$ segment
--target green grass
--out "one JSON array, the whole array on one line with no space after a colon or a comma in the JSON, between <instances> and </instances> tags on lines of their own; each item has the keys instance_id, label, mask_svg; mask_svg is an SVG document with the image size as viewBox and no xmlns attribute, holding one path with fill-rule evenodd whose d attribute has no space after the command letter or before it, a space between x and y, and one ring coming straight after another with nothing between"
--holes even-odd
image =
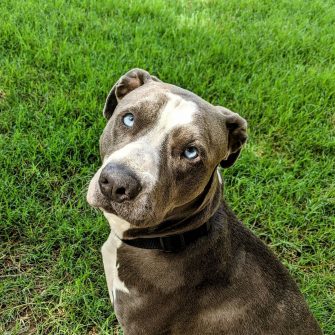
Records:
<instances>
[{"instance_id":1,"label":"green grass","mask_svg":"<svg viewBox=\"0 0 335 335\"><path fill-rule=\"evenodd\" d=\"M87 183L99 165L98 139L104 125L101 112L107 92L118 78L132 67L143 67L162 79L193 91L213 103L223 105L238 112L248 120L250 137L242 156L234 167L224 172L226 184L225 195L239 217L274 250L298 282L314 314L327 335L335 334L335 173L335 79L335 7L330 0L266 1L251 0L233 1L33 1L3 0L0 4L0 216L1 223L0 286L0 334L111 334L117 326L108 298L99 248L108 235L108 227L101 214L90 209L85 200Z\"/></svg>"}]
</instances>

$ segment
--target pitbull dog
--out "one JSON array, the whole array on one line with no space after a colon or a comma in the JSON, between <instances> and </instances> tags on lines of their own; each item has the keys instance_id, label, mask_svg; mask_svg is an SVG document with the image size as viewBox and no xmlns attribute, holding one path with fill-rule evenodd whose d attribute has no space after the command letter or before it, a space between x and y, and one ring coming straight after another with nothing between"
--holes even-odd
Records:
<instances>
[{"instance_id":1,"label":"pitbull dog","mask_svg":"<svg viewBox=\"0 0 335 335\"><path fill-rule=\"evenodd\" d=\"M225 169L235 162L246 139L246 120L225 108L212 105L191 92L163 82L142 69L133 69L120 78L109 93L102 113L108 121L100 140L100 152L103 163L90 182L87 198L90 205L102 210L110 225L111 233L101 249L109 293L116 315L125 335L200 334L229 334L308 335L321 334L321 330L309 310L297 286L287 271L272 252L250 231L241 224L222 199L222 187L217 169L220 164Z\"/></svg>"}]
</instances>

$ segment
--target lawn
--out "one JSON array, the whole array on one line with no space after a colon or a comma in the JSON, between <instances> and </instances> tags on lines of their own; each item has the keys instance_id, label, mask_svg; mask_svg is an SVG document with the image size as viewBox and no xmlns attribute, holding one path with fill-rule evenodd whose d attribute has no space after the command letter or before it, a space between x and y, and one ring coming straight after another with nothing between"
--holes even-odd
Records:
<instances>
[{"instance_id":1,"label":"lawn","mask_svg":"<svg viewBox=\"0 0 335 335\"><path fill-rule=\"evenodd\" d=\"M102 109L106 95L118 77L133 67L142 67L166 81L193 91L212 103L225 106L240 113L249 122L249 140L237 164L224 172L226 198L241 220L266 242L285 264L299 284L313 312L327 335L335 334L335 112L335 7L331 0L265 1L250 0L234 1L63 1L2 0L0 4L0 234L0 334L79 334L117 334L117 323L109 301L99 249L108 235L108 227L102 215L88 206L85 199L88 182L99 165L98 140L104 125Z\"/></svg>"}]
</instances>

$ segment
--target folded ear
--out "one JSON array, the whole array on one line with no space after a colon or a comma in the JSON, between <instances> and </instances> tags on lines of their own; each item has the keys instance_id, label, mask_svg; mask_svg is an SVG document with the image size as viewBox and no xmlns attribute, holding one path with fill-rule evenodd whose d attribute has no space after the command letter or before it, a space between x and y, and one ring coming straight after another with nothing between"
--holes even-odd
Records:
<instances>
[{"instance_id":1,"label":"folded ear","mask_svg":"<svg viewBox=\"0 0 335 335\"><path fill-rule=\"evenodd\" d=\"M226 127L228 144L227 149L228 149L226 157L222 160L220 164L222 168L227 168L233 165L237 159L239 155L243 145L247 139L247 134L246 132L247 128L247 124L246 120L241 117L237 114L225 108L221 107L216 107L224 114Z\"/></svg>"},{"instance_id":2,"label":"folded ear","mask_svg":"<svg viewBox=\"0 0 335 335\"><path fill-rule=\"evenodd\" d=\"M119 101L126 95L130 92L150 81L161 81L155 77L150 75L147 71L140 69L134 68L122 76L114 85L109 93L104 106L103 113L104 117L108 120L112 115Z\"/></svg>"}]
</instances>

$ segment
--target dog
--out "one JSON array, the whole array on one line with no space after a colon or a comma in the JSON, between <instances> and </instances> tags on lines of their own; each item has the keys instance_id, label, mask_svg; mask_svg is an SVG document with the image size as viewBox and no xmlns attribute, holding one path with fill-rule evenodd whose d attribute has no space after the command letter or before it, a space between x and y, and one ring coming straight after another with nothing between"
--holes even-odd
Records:
<instances>
[{"instance_id":1,"label":"dog","mask_svg":"<svg viewBox=\"0 0 335 335\"><path fill-rule=\"evenodd\" d=\"M242 117L226 108L212 105L191 92L161 81L156 77L141 69L133 69L119 79L109 93L103 111L107 124L100 138L100 150L102 165L91 180L86 198L90 205L101 210L109 222L111 233L102 248L103 263L109 292L115 313L125 335L187 335L222 334L313 335L322 333L297 286L287 271L272 252L249 230L241 224L222 198L222 180L217 167L228 168L234 164L247 138L247 123Z\"/></svg>"}]
</instances>

